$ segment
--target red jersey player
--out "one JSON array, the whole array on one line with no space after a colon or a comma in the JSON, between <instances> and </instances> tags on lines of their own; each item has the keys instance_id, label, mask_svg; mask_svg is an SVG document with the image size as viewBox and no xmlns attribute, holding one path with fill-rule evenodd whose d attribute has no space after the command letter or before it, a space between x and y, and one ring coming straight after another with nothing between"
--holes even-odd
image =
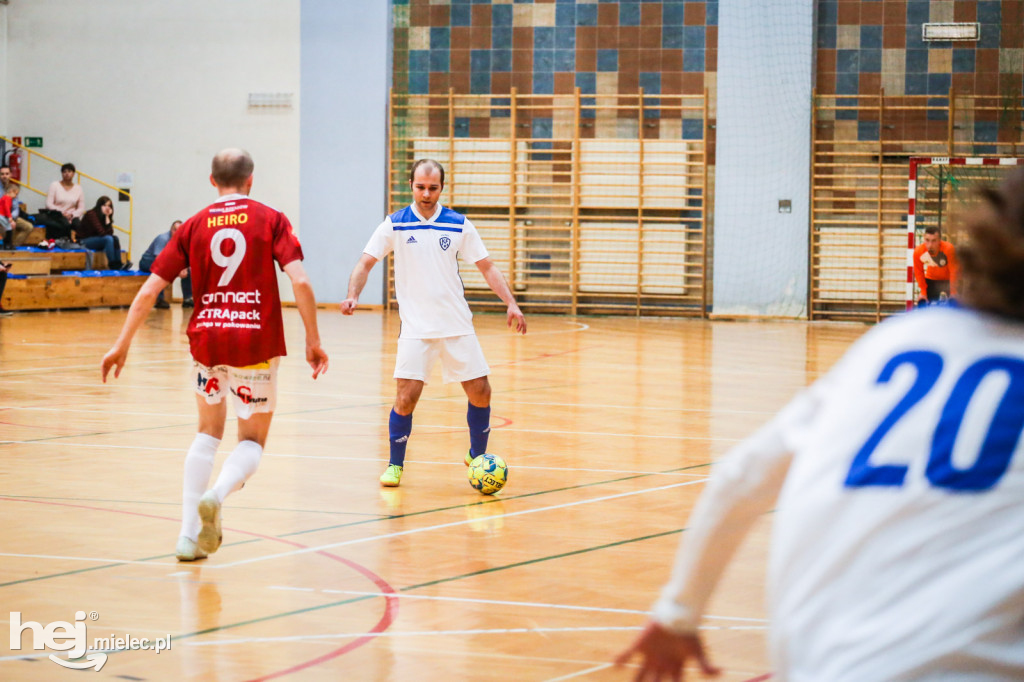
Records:
<instances>
[{"instance_id":1,"label":"red jersey player","mask_svg":"<svg viewBox=\"0 0 1024 682\"><path fill-rule=\"evenodd\" d=\"M198 432L185 458L182 526L175 553L180 562L200 559L217 550L221 543L220 508L226 496L239 489L258 467L276 403L276 375L279 358L286 354L279 293L274 268L275 261L290 278L296 303L306 331L306 357L315 378L328 368L328 356L321 347L317 325L315 296L302 264L302 250L284 214L248 197L253 181L253 161L246 151L226 148L213 158L211 179L220 199L185 222L153 264L151 276L136 295L117 341L102 359L103 382L113 367L115 378L121 373L133 337L163 289L187 266L192 272L195 306L187 331L194 363L195 388L199 420ZM224 430L228 394L238 418L238 445L226 460L213 487L206 490L213 467L214 458Z\"/></svg>"}]
</instances>

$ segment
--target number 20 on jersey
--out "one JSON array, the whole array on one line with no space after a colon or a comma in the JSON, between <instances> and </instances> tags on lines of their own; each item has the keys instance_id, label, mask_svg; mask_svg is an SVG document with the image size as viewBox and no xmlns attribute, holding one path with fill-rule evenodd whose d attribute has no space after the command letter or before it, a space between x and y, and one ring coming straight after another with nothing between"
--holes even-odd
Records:
<instances>
[{"instance_id":1,"label":"number 20 on jersey","mask_svg":"<svg viewBox=\"0 0 1024 682\"><path fill-rule=\"evenodd\" d=\"M931 440L925 475L931 486L957 492L979 492L992 488L1007 471L1024 427L1024 361L1014 357L993 356L980 359L964 370L957 380L943 407ZM908 471L907 464L876 464L871 462L871 456L889 431L919 402L933 389L943 370L943 359L939 354L929 351L910 351L893 356L875 379L877 384L888 383L897 369L906 365L916 369L916 379L904 395L874 430L853 458L845 483L848 488L872 487L899 487L904 484ZM989 425L973 463L965 468L959 468L953 461L954 447L966 412L976 391L986 377L995 372L1004 373L1009 382L993 413L988 415ZM981 417L975 410L971 417Z\"/></svg>"}]
</instances>

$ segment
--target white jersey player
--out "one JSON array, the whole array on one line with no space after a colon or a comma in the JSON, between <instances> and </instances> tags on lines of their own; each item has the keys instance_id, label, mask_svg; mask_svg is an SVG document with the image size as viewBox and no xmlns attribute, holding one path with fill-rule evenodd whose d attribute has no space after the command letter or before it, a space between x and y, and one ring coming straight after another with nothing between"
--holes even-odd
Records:
<instances>
[{"instance_id":1,"label":"white jersey player","mask_svg":"<svg viewBox=\"0 0 1024 682\"><path fill-rule=\"evenodd\" d=\"M388 216L375 230L351 276L347 299L340 304L343 314L352 315L371 268L386 255L394 253L395 285L402 323L394 376L397 382L397 396L389 418L390 460L379 481L385 486L398 486L403 472L406 448L412 427L412 414L433 366L440 358L445 383L460 381L468 397L467 418L471 444L464 463L486 452L489 430L491 388L488 379L489 370L472 324L472 317L458 269L459 256L475 264L492 290L507 306L507 324L525 335L526 322L502 273L489 257L474 225L465 216L438 203L444 184L444 169L435 161L423 158L412 165L410 180L414 203Z\"/></svg>"},{"instance_id":2,"label":"white jersey player","mask_svg":"<svg viewBox=\"0 0 1024 682\"><path fill-rule=\"evenodd\" d=\"M963 247L964 307L952 306L918 311L880 325L858 341L827 375L797 397L770 422L718 463L687 527L670 580L653 609L652 623L618 661L640 652L645 658L638 679L675 678L688 658L695 658L706 673L713 673L696 630L706 604L733 551L758 516L777 505L770 566L771 653L778 680L844 682L899 680L1024 680L1024 299L1024 170L997 192L988 192L988 205L973 222L971 242Z\"/></svg>"}]
</instances>

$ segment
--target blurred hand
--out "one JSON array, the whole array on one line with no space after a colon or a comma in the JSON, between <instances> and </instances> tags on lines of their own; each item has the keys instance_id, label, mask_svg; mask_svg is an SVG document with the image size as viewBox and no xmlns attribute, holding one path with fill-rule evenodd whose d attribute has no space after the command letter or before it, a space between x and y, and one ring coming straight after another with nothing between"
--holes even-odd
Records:
<instances>
[{"instance_id":1,"label":"blurred hand","mask_svg":"<svg viewBox=\"0 0 1024 682\"><path fill-rule=\"evenodd\" d=\"M342 314L347 315L352 315L357 307L358 299L354 298L348 298L340 303L340 307Z\"/></svg>"},{"instance_id":2,"label":"blurred hand","mask_svg":"<svg viewBox=\"0 0 1024 682\"><path fill-rule=\"evenodd\" d=\"M103 383L106 383L108 374L111 368L114 368L114 377L118 378L123 367L126 361L127 352L127 348L121 349L116 346L108 351L104 356L101 363L101 373Z\"/></svg>"},{"instance_id":3,"label":"blurred hand","mask_svg":"<svg viewBox=\"0 0 1024 682\"><path fill-rule=\"evenodd\" d=\"M635 677L635 682L657 682L663 679L677 682L684 679L684 667L689 659L695 659L704 675L715 676L721 671L712 665L707 659L701 639L696 633L676 634L653 622L649 622L637 639L615 659L615 665L624 665L638 652L642 657L640 669Z\"/></svg>"},{"instance_id":4,"label":"blurred hand","mask_svg":"<svg viewBox=\"0 0 1024 682\"><path fill-rule=\"evenodd\" d=\"M509 305L507 311L507 327L512 328L515 323L515 331L525 335L527 326L524 314L521 311L517 304L514 303Z\"/></svg>"},{"instance_id":5,"label":"blurred hand","mask_svg":"<svg viewBox=\"0 0 1024 682\"><path fill-rule=\"evenodd\" d=\"M315 379L321 374L325 373L328 369L329 361L328 356L319 344L312 346L307 344L306 353L306 359L308 363L313 370L312 378Z\"/></svg>"}]
</instances>

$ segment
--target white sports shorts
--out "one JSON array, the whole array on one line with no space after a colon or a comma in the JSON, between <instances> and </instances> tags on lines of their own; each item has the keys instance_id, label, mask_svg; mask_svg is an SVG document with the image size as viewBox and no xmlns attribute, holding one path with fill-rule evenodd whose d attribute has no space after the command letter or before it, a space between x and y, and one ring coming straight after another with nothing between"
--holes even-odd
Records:
<instances>
[{"instance_id":1,"label":"white sports shorts","mask_svg":"<svg viewBox=\"0 0 1024 682\"><path fill-rule=\"evenodd\" d=\"M489 375L489 369L478 340L474 333L469 335L432 339L409 339L399 338L394 378L419 380L426 383L436 361L441 358L443 383L461 382Z\"/></svg>"},{"instance_id":2,"label":"white sports shorts","mask_svg":"<svg viewBox=\"0 0 1024 682\"><path fill-rule=\"evenodd\" d=\"M235 414L240 418L247 419L255 413L273 412L276 406L277 372L279 358L275 357L268 361L244 367L235 367L224 365L209 367L194 361L195 381L195 392L205 398L208 404L219 404L229 392Z\"/></svg>"}]
</instances>

